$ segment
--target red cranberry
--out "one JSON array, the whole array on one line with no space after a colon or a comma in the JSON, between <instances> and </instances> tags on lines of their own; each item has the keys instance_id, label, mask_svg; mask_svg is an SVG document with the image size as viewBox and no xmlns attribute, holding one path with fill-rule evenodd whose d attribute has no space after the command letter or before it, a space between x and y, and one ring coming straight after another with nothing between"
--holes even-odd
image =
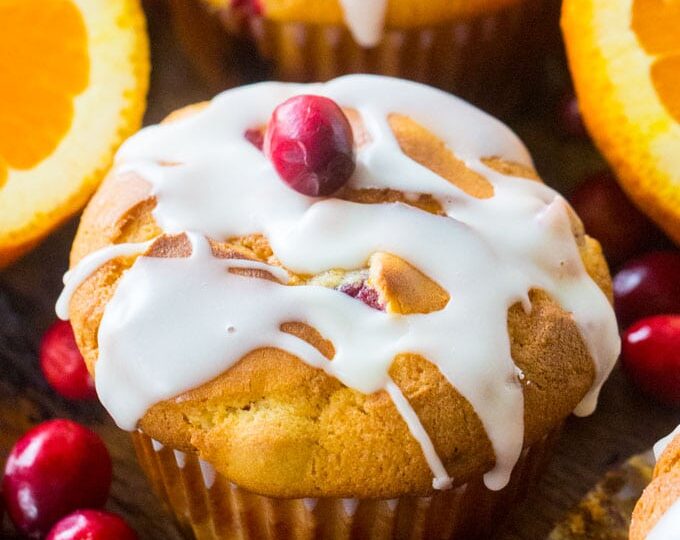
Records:
<instances>
[{"instance_id":1,"label":"red cranberry","mask_svg":"<svg viewBox=\"0 0 680 540\"><path fill-rule=\"evenodd\" d=\"M39 538L44 536L55 522L70 512L83 507L97 508L103 505L107 499L112 477L112 468L110 456L102 440L90 430L72 421L57 419L40 424L29 431L13 446L6 463L2 489L8 514L19 532L30 538Z\"/></svg>"},{"instance_id":2,"label":"red cranberry","mask_svg":"<svg viewBox=\"0 0 680 540\"><path fill-rule=\"evenodd\" d=\"M370 307L381 311L385 311L385 307L380 300L377 290L367 285L366 281L358 281L356 282L342 285L339 290L344 293L363 302Z\"/></svg>"},{"instance_id":3,"label":"red cranberry","mask_svg":"<svg viewBox=\"0 0 680 540\"><path fill-rule=\"evenodd\" d=\"M650 253L626 263L614 278L613 283L615 306L619 322L622 327L626 327L635 321L648 316L659 314L676 313L680 314L680 251L661 251Z\"/></svg>"},{"instance_id":4,"label":"red cranberry","mask_svg":"<svg viewBox=\"0 0 680 540\"><path fill-rule=\"evenodd\" d=\"M40 348L40 360L43 373L49 384L59 393L63 396L70 399L91 399L96 397L94 382L88 371L83 358L76 344L74 334L70 323L63 321L57 321L44 333Z\"/></svg>"},{"instance_id":5,"label":"red cranberry","mask_svg":"<svg viewBox=\"0 0 680 540\"><path fill-rule=\"evenodd\" d=\"M577 97L571 91L562 97L558 103L557 112L558 121L561 129L566 135L577 138L585 138L588 134L583 121Z\"/></svg>"},{"instance_id":6,"label":"red cranberry","mask_svg":"<svg viewBox=\"0 0 680 540\"><path fill-rule=\"evenodd\" d=\"M643 250L649 244L657 241L659 233L651 223L627 198L612 175L607 171L589 177L577 187L571 197L571 203L583 222L587 233L599 241L610 264L617 265Z\"/></svg>"},{"instance_id":7,"label":"red cranberry","mask_svg":"<svg viewBox=\"0 0 680 540\"><path fill-rule=\"evenodd\" d=\"M95 510L79 510L60 520L51 530L46 540L137 540L138 536L132 528L120 517L111 513Z\"/></svg>"},{"instance_id":8,"label":"red cranberry","mask_svg":"<svg viewBox=\"0 0 680 540\"><path fill-rule=\"evenodd\" d=\"M680 315L659 315L641 320L626 330L623 337L622 366L624 370L636 385L659 402L673 406L680 406Z\"/></svg>"},{"instance_id":9,"label":"red cranberry","mask_svg":"<svg viewBox=\"0 0 680 540\"><path fill-rule=\"evenodd\" d=\"M244 14L249 15L257 16L262 15L263 11L262 6L260 0L233 0L231 7L233 10L242 11Z\"/></svg>"},{"instance_id":10,"label":"red cranberry","mask_svg":"<svg viewBox=\"0 0 680 540\"><path fill-rule=\"evenodd\" d=\"M338 105L328 98L310 95L300 95L287 100L275 109L269 122L265 136L264 151L283 180L292 188L305 195L314 197L331 195L345 184L353 172L355 167L352 130L348 120Z\"/></svg>"}]
</instances>

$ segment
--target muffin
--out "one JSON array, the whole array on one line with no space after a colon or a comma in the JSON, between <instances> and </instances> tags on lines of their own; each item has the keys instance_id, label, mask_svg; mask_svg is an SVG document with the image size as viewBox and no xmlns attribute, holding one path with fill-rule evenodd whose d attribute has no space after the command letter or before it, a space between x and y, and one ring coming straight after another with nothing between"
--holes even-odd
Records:
<instances>
[{"instance_id":1,"label":"muffin","mask_svg":"<svg viewBox=\"0 0 680 540\"><path fill-rule=\"evenodd\" d=\"M228 35L252 39L261 56L270 62L276 79L299 82L326 80L348 73L372 73L406 78L438 86L488 107L505 108L517 101L523 87L527 86L543 45L551 34L557 35L557 15L559 3L553 0L439 0L425 2L418 0L388 0L365 2L342 0L173 0L176 9L192 3L194 9L208 11L225 26L225 41L229 42ZM203 32L199 27L185 28L180 35ZM233 57L228 57L225 66L233 64ZM206 41L206 51L212 47Z\"/></svg>"},{"instance_id":2,"label":"muffin","mask_svg":"<svg viewBox=\"0 0 680 540\"><path fill-rule=\"evenodd\" d=\"M680 529L680 425L676 430L660 441L654 447L654 452L657 462L654 470L652 482L645 490L635 507L632 518L629 536L630 540L672 540L678 537Z\"/></svg>"},{"instance_id":3,"label":"muffin","mask_svg":"<svg viewBox=\"0 0 680 540\"><path fill-rule=\"evenodd\" d=\"M82 216L57 313L70 319L101 399L119 426L132 432L142 468L181 524L198 538L485 538L529 488L549 453L565 416L590 413L619 352L618 330L610 304L611 282L598 242L588 237L565 199L540 182L525 147L505 125L451 95L417 83L373 75L354 75L315 85L263 83L227 91L210 102L178 111L163 124L147 128L124 143L111 173Z\"/></svg>"}]
</instances>

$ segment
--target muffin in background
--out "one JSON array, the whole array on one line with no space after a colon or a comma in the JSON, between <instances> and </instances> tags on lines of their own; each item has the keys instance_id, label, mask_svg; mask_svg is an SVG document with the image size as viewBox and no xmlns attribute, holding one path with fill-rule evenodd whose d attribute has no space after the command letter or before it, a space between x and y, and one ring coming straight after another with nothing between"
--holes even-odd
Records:
<instances>
[{"instance_id":1,"label":"muffin in background","mask_svg":"<svg viewBox=\"0 0 680 540\"><path fill-rule=\"evenodd\" d=\"M630 529L629 540L672 540L676 538L680 529L680 426L674 431L655 445L654 450L657 461L653 474L652 481L642 494L634 509Z\"/></svg>"},{"instance_id":2,"label":"muffin in background","mask_svg":"<svg viewBox=\"0 0 680 540\"><path fill-rule=\"evenodd\" d=\"M504 112L517 102L523 90L530 86L544 45L558 32L556 0L393 0L357 2L338 0L172 0L176 4L192 4L196 10L200 4L225 26L224 42L230 42L235 35L253 40L261 56L270 62L274 79L297 82L323 81L348 73L371 73L411 79L445 89L496 113ZM184 27L184 32L198 34L194 40L201 41L201 26ZM205 40L207 54L215 45ZM232 57L226 59L225 65L231 65Z\"/></svg>"},{"instance_id":3,"label":"muffin in background","mask_svg":"<svg viewBox=\"0 0 680 540\"><path fill-rule=\"evenodd\" d=\"M220 19L215 16L201 4L202 0L166 0L172 31L168 34L171 40L175 35L183 51L190 60L202 82L206 83L209 90L216 92L242 83L242 67L247 64L250 78L257 77L265 78L265 68L254 50L249 51L243 37L227 33Z\"/></svg>"}]
</instances>

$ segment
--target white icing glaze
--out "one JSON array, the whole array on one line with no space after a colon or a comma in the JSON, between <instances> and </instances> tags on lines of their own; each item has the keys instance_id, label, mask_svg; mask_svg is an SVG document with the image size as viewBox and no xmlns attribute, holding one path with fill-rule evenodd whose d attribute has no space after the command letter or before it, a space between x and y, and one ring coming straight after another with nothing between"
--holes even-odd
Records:
<instances>
[{"instance_id":1,"label":"white icing glaze","mask_svg":"<svg viewBox=\"0 0 680 540\"><path fill-rule=\"evenodd\" d=\"M384 22L388 4L388 0L339 0L344 13L345 21L356 42L360 45L368 48L376 46L382 38L384 29Z\"/></svg>"},{"instance_id":2,"label":"white icing glaze","mask_svg":"<svg viewBox=\"0 0 680 540\"><path fill-rule=\"evenodd\" d=\"M646 540L680 540L680 499L677 499L658 521L646 537Z\"/></svg>"},{"instance_id":3,"label":"white icing glaze","mask_svg":"<svg viewBox=\"0 0 680 540\"><path fill-rule=\"evenodd\" d=\"M411 433L421 446L425 457L434 476L433 485L434 489L447 489L451 487L452 481L448 474L435 449L429 436L422 425L417 415L397 385L392 380L387 380L385 388L398 411L406 422L410 429Z\"/></svg>"},{"instance_id":4,"label":"white icing glaze","mask_svg":"<svg viewBox=\"0 0 680 540\"><path fill-rule=\"evenodd\" d=\"M134 255L144 252L152 242L145 243L129 243L112 245L89 254L81 260L73 270L66 272L63 278L64 288L57 301L56 306L56 312L59 318L67 321L69 317L68 312L70 299L75 291L81 284L86 279L96 270L105 263L117 257Z\"/></svg>"},{"instance_id":5,"label":"white icing glaze","mask_svg":"<svg viewBox=\"0 0 680 540\"><path fill-rule=\"evenodd\" d=\"M680 540L680 498L665 512L647 536L646 540ZM654 458L658 460L670 443L674 440L676 436L680 436L680 424L669 434L658 441L653 448Z\"/></svg>"},{"instance_id":6,"label":"white icing glaze","mask_svg":"<svg viewBox=\"0 0 680 540\"><path fill-rule=\"evenodd\" d=\"M123 145L117 157L117 172L134 171L150 183L157 202L153 217L166 233L187 233L192 245L191 257L179 259L140 257L122 276L100 324L96 385L101 400L121 427L131 430L150 406L211 380L251 350L266 346L276 346L331 374L350 387L365 393L387 389L433 471L435 488L446 488L451 482L428 434L387 372L394 357L401 352L417 353L429 359L473 406L485 428L496 454L496 467L484 476L489 488L503 488L521 452L523 440L523 398L519 372L511 359L506 310L518 301L530 311L529 289L542 288L572 314L596 365L596 383L575 412L586 415L594 409L600 387L613 366L620 347L614 314L603 293L585 272L570 226L565 200L544 184L502 175L484 165L480 158L494 156L529 165L530 157L515 135L502 124L449 94L411 82L357 74L317 86L264 83L225 92L200 113L175 123L146 128ZM278 103L301 92L325 95L360 113L371 142L357 151L357 168L349 184L355 188L389 188L412 194L429 193L439 201L447 216L434 215L404 204L365 205L334 199L310 199L286 187L264 155L242 137L245 129L265 123ZM314 286L281 286L288 276L284 270L249 261L215 259L204 236L223 239L256 232L264 233L281 263L291 271L311 275L334 268L361 269L375 251L392 253L411 263L451 293L452 300L439 312L404 316L377 311L335 290ZM486 177L494 187L494 197L478 200L402 153L386 119L391 112L406 114L441 138L470 169ZM336 355L330 362L306 342L279 330L282 322L307 321L335 345ZM66 306L76 278L83 279L110 253L87 260L75 269L60 305ZM226 271L232 267L268 269L279 282L249 278Z\"/></svg>"},{"instance_id":7,"label":"white icing glaze","mask_svg":"<svg viewBox=\"0 0 680 540\"><path fill-rule=\"evenodd\" d=\"M653 451L655 459L658 460L661 455L674 438L678 435L680 435L680 424L672 432L655 443L653 447Z\"/></svg>"}]
</instances>

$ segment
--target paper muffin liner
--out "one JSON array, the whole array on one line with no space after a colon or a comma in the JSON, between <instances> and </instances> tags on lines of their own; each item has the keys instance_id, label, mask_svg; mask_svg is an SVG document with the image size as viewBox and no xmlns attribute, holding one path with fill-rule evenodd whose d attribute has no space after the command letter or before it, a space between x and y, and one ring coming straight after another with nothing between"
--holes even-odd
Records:
<instances>
[{"instance_id":1,"label":"paper muffin liner","mask_svg":"<svg viewBox=\"0 0 680 540\"><path fill-rule=\"evenodd\" d=\"M249 33L261 55L272 64L271 78L299 82L324 81L347 73L373 73L411 79L446 89L499 114L507 110L517 101L525 87L530 85L537 66L536 60L550 34L559 32L554 9L559 0L521 0L511 6L488 13L427 27L407 30L386 29L382 40L375 48L364 48L356 43L348 29L341 25L322 25L275 21L259 16L252 16L245 20L226 8L213 14L214 20L220 20L225 29L225 37L244 34L244 25L249 27ZM197 4L196 0L172 0ZM193 26L195 33L201 28Z\"/></svg>"},{"instance_id":2,"label":"paper muffin liner","mask_svg":"<svg viewBox=\"0 0 680 540\"><path fill-rule=\"evenodd\" d=\"M142 433L133 433L133 439L139 462L153 488L186 533L200 540L356 539L367 540L390 539L462 539L486 538L501 524L508 513L526 494L542 470L559 435L559 429L555 429L540 441L524 450L506 487L499 491L487 490L481 477L462 486L426 497L406 496L390 499L320 498L283 499L264 496L246 490L230 482L206 462L192 455L165 447Z\"/></svg>"},{"instance_id":3,"label":"paper muffin liner","mask_svg":"<svg viewBox=\"0 0 680 540\"><path fill-rule=\"evenodd\" d=\"M205 9L200 0L168 0L167 4L169 8L170 22L175 36L201 78L214 92L238 84L239 80L239 75L236 68L236 56L239 52L235 50L236 41L224 30L223 23Z\"/></svg>"}]
</instances>

